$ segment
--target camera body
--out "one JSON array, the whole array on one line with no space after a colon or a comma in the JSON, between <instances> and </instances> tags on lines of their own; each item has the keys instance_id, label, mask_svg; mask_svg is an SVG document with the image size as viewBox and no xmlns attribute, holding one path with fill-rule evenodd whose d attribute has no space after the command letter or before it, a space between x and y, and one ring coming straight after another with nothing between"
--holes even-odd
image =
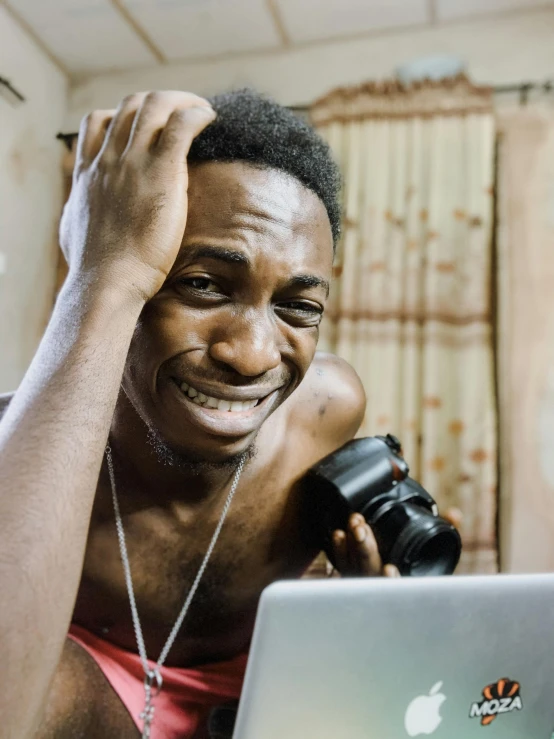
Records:
<instances>
[{"instance_id":1,"label":"camera body","mask_svg":"<svg viewBox=\"0 0 554 739\"><path fill-rule=\"evenodd\" d=\"M332 532L336 529L345 529L352 512L360 512L373 530L383 563L396 565L402 575L418 576L452 574L459 561L461 550L461 538L455 527L439 516L436 502L425 489L409 476L409 467L401 455L401 446L399 440L390 434L385 437L368 437L351 441L322 460L309 471L306 478L310 510L315 516L317 530L327 556L333 563Z\"/></svg>"}]
</instances>

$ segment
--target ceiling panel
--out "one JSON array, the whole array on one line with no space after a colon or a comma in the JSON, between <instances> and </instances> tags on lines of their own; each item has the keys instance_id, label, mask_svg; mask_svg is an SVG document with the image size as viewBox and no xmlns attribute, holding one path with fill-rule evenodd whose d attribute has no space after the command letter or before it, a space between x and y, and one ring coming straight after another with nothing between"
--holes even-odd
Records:
<instances>
[{"instance_id":1,"label":"ceiling panel","mask_svg":"<svg viewBox=\"0 0 554 739\"><path fill-rule=\"evenodd\" d=\"M274 48L280 45L280 40L266 0L124 0L126 6L167 59L201 58L225 53Z\"/></svg>"},{"instance_id":2,"label":"ceiling panel","mask_svg":"<svg viewBox=\"0 0 554 739\"><path fill-rule=\"evenodd\" d=\"M36 34L62 63L71 74L79 74L150 65L157 61L153 55L128 24L107 0L10 0L10 7L26 21Z\"/></svg>"},{"instance_id":3,"label":"ceiling panel","mask_svg":"<svg viewBox=\"0 0 554 739\"><path fill-rule=\"evenodd\" d=\"M391 28L424 24L429 21L427 0L276 0L287 31L292 41L297 42L314 41Z\"/></svg>"},{"instance_id":4,"label":"ceiling panel","mask_svg":"<svg viewBox=\"0 0 554 739\"><path fill-rule=\"evenodd\" d=\"M554 5L554 0L521 0L435 0L436 6L437 18L442 21L455 20L478 15L482 15L520 9L526 10L535 7L544 7L549 4Z\"/></svg>"}]
</instances>

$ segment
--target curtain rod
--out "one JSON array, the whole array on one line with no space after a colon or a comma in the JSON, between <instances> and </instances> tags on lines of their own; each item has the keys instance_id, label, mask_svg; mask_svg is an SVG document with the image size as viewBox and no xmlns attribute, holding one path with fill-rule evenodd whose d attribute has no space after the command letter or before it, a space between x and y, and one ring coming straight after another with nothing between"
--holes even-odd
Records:
<instances>
[{"instance_id":1,"label":"curtain rod","mask_svg":"<svg viewBox=\"0 0 554 739\"><path fill-rule=\"evenodd\" d=\"M491 88L494 95L519 93L522 104L527 103L528 94L536 89L545 92L550 92L554 90L554 81L548 80L544 82L528 82L516 83L494 86ZM290 110L301 113L306 113L311 109L312 105L302 104L297 105L288 106Z\"/></svg>"},{"instance_id":2,"label":"curtain rod","mask_svg":"<svg viewBox=\"0 0 554 739\"><path fill-rule=\"evenodd\" d=\"M493 94L495 95L519 93L519 101L521 105L525 105L528 99L529 93L535 90L539 90L547 93L554 90L554 81L548 80L544 82L526 82L501 85L492 87ZM57 134L56 138L64 142L67 148L71 151L73 140L79 135L75 132L69 133L60 133ZM307 113L311 109L311 105L303 104L287 106L291 111L299 113Z\"/></svg>"}]
</instances>

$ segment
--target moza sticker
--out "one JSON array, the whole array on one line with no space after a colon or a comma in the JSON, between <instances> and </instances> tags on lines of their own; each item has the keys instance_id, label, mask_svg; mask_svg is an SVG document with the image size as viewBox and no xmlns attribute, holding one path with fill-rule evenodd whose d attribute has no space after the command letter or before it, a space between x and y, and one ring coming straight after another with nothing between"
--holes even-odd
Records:
<instances>
[{"instance_id":1,"label":"moza sticker","mask_svg":"<svg viewBox=\"0 0 554 739\"><path fill-rule=\"evenodd\" d=\"M482 692L484 698L479 702L474 702L471 706L469 716L471 718L480 718L483 726L489 725L500 715L522 710L523 706L520 691L520 684L508 678L501 678L496 682L485 687Z\"/></svg>"}]
</instances>

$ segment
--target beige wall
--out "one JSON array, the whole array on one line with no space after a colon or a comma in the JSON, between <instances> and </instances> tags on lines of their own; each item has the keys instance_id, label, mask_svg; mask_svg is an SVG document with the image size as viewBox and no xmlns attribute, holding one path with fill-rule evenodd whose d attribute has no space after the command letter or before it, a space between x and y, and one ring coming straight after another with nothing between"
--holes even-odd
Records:
<instances>
[{"instance_id":1,"label":"beige wall","mask_svg":"<svg viewBox=\"0 0 554 739\"><path fill-rule=\"evenodd\" d=\"M554 571L554 235L554 104L545 97L529 104L525 109L503 110L499 113L501 133L499 183L498 279L500 305L499 320L499 379L501 422L501 512L503 569L517 572Z\"/></svg>"},{"instance_id":2,"label":"beige wall","mask_svg":"<svg viewBox=\"0 0 554 739\"><path fill-rule=\"evenodd\" d=\"M309 46L295 51L247 55L208 62L160 66L118 74L98 76L73 86L66 128L75 130L81 117L92 108L115 106L122 96L138 90L157 89L189 89L202 94L212 94L223 89L251 86L271 94L284 105L308 103L335 86L391 76L398 65L422 56L439 53L456 54L467 60L470 74L477 81L497 84L542 79L552 76L554 69L554 8L421 30L410 30L348 41Z\"/></svg>"},{"instance_id":3,"label":"beige wall","mask_svg":"<svg viewBox=\"0 0 554 739\"><path fill-rule=\"evenodd\" d=\"M56 227L61 201L61 179L60 160L63 153L61 144L54 137L61 128L67 107L67 83L64 77L0 6L0 74L8 79L28 100L16 109L0 96L0 245L1 261L5 263L5 272L0 275L0 392L10 391L17 387L33 355L45 325L51 306L55 273L55 245Z\"/></svg>"}]
</instances>

